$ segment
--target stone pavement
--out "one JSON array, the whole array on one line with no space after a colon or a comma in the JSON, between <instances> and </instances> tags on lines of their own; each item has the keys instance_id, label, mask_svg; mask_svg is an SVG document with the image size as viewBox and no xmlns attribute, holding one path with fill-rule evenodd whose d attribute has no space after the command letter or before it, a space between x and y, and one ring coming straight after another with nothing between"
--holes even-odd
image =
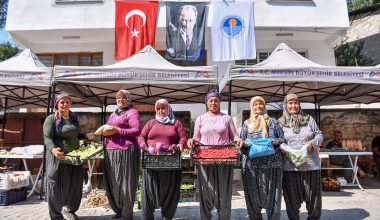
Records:
<instances>
[{"instance_id":1,"label":"stone pavement","mask_svg":"<svg viewBox=\"0 0 380 220\"><path fill-rule=\"evenodd\" d=\"M361 191L358 187L348 188L343 188L341 192L323 192L323 203L322 220L341 220L380 219L380 211L379 207L380 193L380 182L377 182L373 179L363 179L361 182L366 191ZM38 220L49 219L47 206L46 202L39 200L39 196L35 195L25 201L6 206L0 206L0 220ZM235 182L233 186L232 211L232 220L248 219L242 186L242 182ZM175 217L176 220L191 220L200 219L198 202L180 202ZM110 220L114 212L108 208L94 208L90 209L80 209L77 213L80 219L85 220ZM301 219L306 219L307 215L304 203L301 209ZM282 215L281 219L287 219L284 202L282 202ZM135 205L135 219L140 219L141 213ZM155 219L161 219L159 209L156 213ZM213 219L217 219L215 210L213 213ZM265 214L262 215L267 219Z\"/></svg>"}]
</instances>

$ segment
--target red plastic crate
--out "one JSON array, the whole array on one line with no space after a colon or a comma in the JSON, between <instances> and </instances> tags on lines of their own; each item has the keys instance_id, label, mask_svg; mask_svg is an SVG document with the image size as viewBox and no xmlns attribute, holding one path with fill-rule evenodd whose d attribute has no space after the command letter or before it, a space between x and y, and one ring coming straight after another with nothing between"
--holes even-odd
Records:
<instances>
[{"instance_id":1,"label":"red plastic crate","mask_svg":"<svg viewBox=\"0 0 380 220\"><path fill-rule=\"evenodd\" d=\"M219 164L238 165L238 150L236 146L234 145L195 145L193 149L191 151L191 157L192 161L195 165L208 164Z\"/></svg>"}]
</instances>

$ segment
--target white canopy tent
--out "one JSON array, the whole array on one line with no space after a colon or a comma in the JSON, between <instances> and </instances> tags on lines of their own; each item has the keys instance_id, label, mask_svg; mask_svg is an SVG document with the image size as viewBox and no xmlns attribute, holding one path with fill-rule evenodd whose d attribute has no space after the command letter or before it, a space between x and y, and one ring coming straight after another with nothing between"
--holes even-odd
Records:
<instances>
[{"instance_id":1,"label":"white canopy tent","mask_svg":"<svg viewBox=\"0 0 380 220\"><path fill-rule=\"evenodd\" d=\"M0 62L0 98L4 101L0 104L4 107L47 107L49 88L51 81L51 69L45 66L30 49L26 49L15 56L4 61Z\"/></svg>"},{"instance_id":2,"label":"white canopy tent","mask_svg":"<svg viewBox=\"0 0 380 220\"><path fill-rule=\"evenodd\" d=\"M165 98L171 103L198 103L203 102L203 98L205 94L211 87L215 88L217 85L217 66L203 66L185 67L177 66L169 62L162 57L150 46L147 46L131 57L113 65L97 67L89 66L54 66L53 84L60 90L66 91L70 93L74 91L87 98L86 100L87 104L95 106L106 105L110 103L114 103L116 92L121 89L126 89L130 91L132 95L132 102L140 104L153 104L158 99Z\"/></svg>"},{"instance_id":3,"label":"white canopy tent","mask_svg":"<svg viewBox=\"0 0 380 220\"><path fill-rule=\"evenodd\" d=\"M281 43L266 60L256 65L250 66L234 65L230 65L228 71L222 80L218 89L224 93L224 97L228 97L230 104L232 100L235 102L249 102L250 98L257 95L261 96L268 102L282 102L285 95L290 93L294 93L298 95L302 102L314 103L318 105L368 103L380 102L380 67L338 67L322 66L311 61L303 57L283 43Z\"/></svg>"}]
</instances>

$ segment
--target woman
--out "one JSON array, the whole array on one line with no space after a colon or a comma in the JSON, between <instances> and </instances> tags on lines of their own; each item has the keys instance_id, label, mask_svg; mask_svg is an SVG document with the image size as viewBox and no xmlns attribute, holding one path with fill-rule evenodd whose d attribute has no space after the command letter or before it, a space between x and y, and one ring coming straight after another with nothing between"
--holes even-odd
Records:
<instances>
[{"instance_id":1,"label":"woman","mask_svg":"<svg viewBox=\"0 0 380 220\"><path fill-rule=\"evenodd\" d=\"M103 135L106 136L105 141L104 170L103 174L104 178L105 187L110 206L116 214L113 218L133 219L133 208L135 200L138 183L140 152L137 145L137 138L140 133L140 118L138 113L131 104L131 94L126 90L119 90L116 95L116 99L117 109L111 115L106 123L114 128L103 131Z\"/></svg>"},{"instance_id":2,"label":"woman","mask_svg":"<svg viewBox=\"0 0 380 220\"><path fill-rule=\"evenodd\" d=\"M84 138L93 139L95 138L94 134L81 134L78 118L70 111L71 103L71 99L69 95L65 93L62 93L55 98L54 103L55 113L50 115L45 119L43 127L44 140L47 150L47 190L49 213L51 219L64 219L62 211L66 219L78 219L78 217L75 213L79 208L82 196L83 179L82 172L82 166L77 166L70 164L62 163L65 158L65 154L70 152L79 148L79 140ZM62 210L63 206L67 207Z\"/></svg>"},{"instance_id":3,"label":"woman","mask_svg":"<svg viewBox=\"0 0 380 220\"><path fill-rule=\"evenodd\" d=\"M283 156L283 193L286 205L287 214L289 219L299 219L299 210L302 204L305 200L308 213L308 219L319 219L321 215L321 206L322 208L321 192L320 160L318 154L318 148L323 140L323 136L315 121L310 115L304 114L300 106L300 103L297 95L293 94L290 94L285 97L283 105L283 115L279 120L280 125L283 130L285 138L289 148L299 150L307 146L307 154L306 161L297 167L287 156Z\"/></svg>"},{"instance_id":4,"label":"woman","mask_svg":"<svg viewBox=\"0 0 380 220\"><path fill-rule=\"evenodd\" d=\"M218 219L225 220L230 219L231 213L232 186L233 172L233 166L231 165L219 164L221 165L199 165L197 168L200 205L200 214L202 220L209 219L212 217L211 212L214 207L217 209L218 215ZM204 114L199 116L196 120L194 128L194 134L193 138L188 140L188 146L193 147L198 142L199 142L205 145L226 145L233 141L237 141L240 146L242 143L236 133L236 129L230 116L220 112L220 104L221 100L220 95L217 91L211 91L205 96L205 101L208 111Z\"/></svg>"},{"instance_id":5,"label":"woman","mask_svg":"<svg viewBox=\"0 0 380 220\"><path fill-rule=\"evenodd\" d=\"M249 158L248 153L249 149L244 153L242 155L242 169L244 190L248 213L250 219L262 219L261 209L265 208L269 219L280 219L281 215L282 178L282 158L281 153L278 148L281 143L285 142L283 133L278 123L274 118L270 118L267 114L265 104L265 100L259 96L254 96L250 102L250 110L251 108L250 118L245 121L242 127L240 138L245 140L246 139L268 138L272 139L272 143L275 148L276 152L270 155L259 157Z\"/></svg>"},{"instance_id":6,"label":"woman","mask_svg":"<svg viewBox=\"0 0 380 220\"><path fill-rule=\"evenodd\" d=\"M181 174L181 170L167 170L163 171L157 170L143 169L142 192L142 219L147 220L154 220L154 209L161 207L162 219L172 219L176 211L180 196ZM155 146L156 143L161 143L167 145L177 144L177 145L182 152L182 150L187 138L186 134L180 121L176 119L170 106L167 100L163 99L159 99L155 104L155 108L156 114L155 119L151 119L144 127L138 139L140 145L145 144L148 146Z\"/></svg>"}]
</instances>

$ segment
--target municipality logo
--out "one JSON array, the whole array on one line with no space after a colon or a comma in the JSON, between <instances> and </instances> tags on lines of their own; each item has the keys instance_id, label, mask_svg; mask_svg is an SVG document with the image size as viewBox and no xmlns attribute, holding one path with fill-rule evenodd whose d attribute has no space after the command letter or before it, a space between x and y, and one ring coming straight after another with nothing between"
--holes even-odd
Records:
<instances>
[{"instance_id":1,"label":"municipality logo","mask_svg":"<svg viewBox=\"0 0 380 220\"><path fill-rule=\"evenodd\" d=\"M44 74L42 73L34 73L29 77L29 81L36 80L43 80L44 76Z\"/></svg>"},{"instance_id":2,"label":"municipality logo","mask_svg":"<svg viewBox=\"0 0 380 220\"><path fill-rule=\"evenodd\" d=\"M245 29L245 25L244 21L240 16L234 15L231 15L224 17L222 20L220 27L224 35L228 37L229 38L234 38L238 37L243 33Z\"/></svg>"},{"instance_id":3,"label":"municipality logo","mask_svg":"<svg viewBox=\"0 0 380 220\"><path fill-rule=\"evenodd\" d=\"M369 74L369 78L372 79L380 79L380 71L377 72L373 71Z\"/></svg>"},{"instance_id":4,"label":"municipality logo","mask_svg":"<svg viewBox=\"0 0 380 220\"><path fill-rule=\"evenodd\" d=\"M209 75L207 71L198 71L195 76L195 80L197 78L209 78Z\"/></svg>"}]
</instances>

